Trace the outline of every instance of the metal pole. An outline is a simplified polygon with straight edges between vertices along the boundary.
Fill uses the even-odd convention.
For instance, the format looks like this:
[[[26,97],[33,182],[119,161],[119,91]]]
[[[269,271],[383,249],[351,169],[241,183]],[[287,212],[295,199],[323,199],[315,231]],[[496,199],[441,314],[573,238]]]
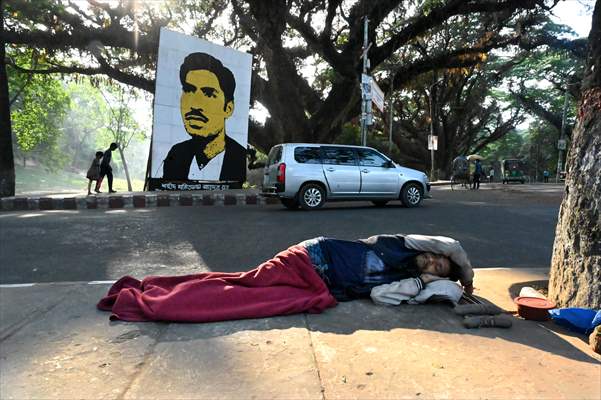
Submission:
[[[561,127],[560,140],[564,140],[565,137],[566,121],[568,102],[568,89],[566,85],[564,96],[564,104],[562,116],[562,123]],[[560,147],[558,150],[558,158],[556,178],[556,183],[558,183],[560,174],[563,169],[563,160],[562,162],[563,155],[563,151]],[[559,148],[559,142],[558,145]]]
[[[430,115],[430,134],[433,139],[434,133],[433,118],[433,114],[432,93],[433,88],[436,84],[436,83],[430,86],[430,92],[428,97],[429,101]],[[434,182],[434,150],[432,145],[430,152],[431,152],[431,163],[430,180]]]
[[[362,89],[362,107],[361,130],[361,142],[362,146],[366,146],[367,130],[367,115],[369,111],[367,108],[367,100]],[[363,74],[367,74],[368,68],[368,59],[367,55],[368,49],[368,20],[367,15],[364,19],[364,34],[363,57]],[[363,85],[363,83],[360,84]]]
[[[390,92],[389,103],[389,138],[388,155],[391,156],[392,150],[392,139],[393,119],[393,108],[394,102],[393,97],[394,89],[393,84],[394,86],[394,78],[396,74],[396,70],[391,76]]]

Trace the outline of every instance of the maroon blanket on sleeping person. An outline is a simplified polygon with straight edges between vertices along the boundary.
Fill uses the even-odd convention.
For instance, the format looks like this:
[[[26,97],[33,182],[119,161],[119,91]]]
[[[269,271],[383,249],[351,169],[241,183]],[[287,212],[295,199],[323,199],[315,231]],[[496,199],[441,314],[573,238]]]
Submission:
[[[123,277],[112,286],[107,295],[96,305],[100,310],[111,311],[110,320],[145,321],[206,322],[250,318],[256,318],[305,312],[318,313],[337,304],[323,281],[315,271],[304,247],[294,246],[278,254],[251,271],[239,273],[226,273],[212,272],[181,276],[150,276],[141,281],[128,276]]]

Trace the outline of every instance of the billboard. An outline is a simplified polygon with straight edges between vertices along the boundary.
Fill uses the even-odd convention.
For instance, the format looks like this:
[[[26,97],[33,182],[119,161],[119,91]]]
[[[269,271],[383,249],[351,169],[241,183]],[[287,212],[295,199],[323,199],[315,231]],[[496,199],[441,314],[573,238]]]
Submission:
[[[156,81],[149,181],[149,190],[223,189],[240,187],[246,177],[246,157],[251,80],[252,55],[214,44],[207,41],[162,28],[160,34]]]

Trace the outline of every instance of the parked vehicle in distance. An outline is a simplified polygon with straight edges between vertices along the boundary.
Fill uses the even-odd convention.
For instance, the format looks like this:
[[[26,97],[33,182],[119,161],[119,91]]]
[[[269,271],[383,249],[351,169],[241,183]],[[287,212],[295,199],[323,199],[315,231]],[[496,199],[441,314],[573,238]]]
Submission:
[[[505,184],[511,182],[519,182],[524,184],[526,179],[524,171],[526,169],[523,161],[516,159],[506,159],[501,161],[502,177],[502,183]]]
[[[407,207],[418,207],[425,197],[429,197],[430,185],[427,177],[423,172],[400,166],[373,148],[347,145],[286,143],[276,145],[270,150],[264,172],[262,191],[262,196],[279,198],[283,205],[290,209],[302,208],[308,210],[320,208],[327,201],[362,200],[372,201],[375,206],[383,206],[393,200],[399,200]]]

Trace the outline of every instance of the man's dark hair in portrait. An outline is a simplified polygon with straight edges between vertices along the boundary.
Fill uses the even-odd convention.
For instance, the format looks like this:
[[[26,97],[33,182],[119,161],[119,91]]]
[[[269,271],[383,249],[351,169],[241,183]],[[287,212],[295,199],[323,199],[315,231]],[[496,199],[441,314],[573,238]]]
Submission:
[[[180,104],[180,110],[184,126],[191,139],[174,145],[163,162],[163,179],[185,180],[189,179],[190,167],[192,162],[196,162],[200,171],[214,158],[224,152],[219,180],[244,182],[246,173],[246,149],[228,136],[225,130],[225,120],[233,114],[234,108],[234,93],[236,84],[234,74],[217,59],[205,53],[190,53],[184,60],[180,68],[180,81],[182,85],[182,92]]]

